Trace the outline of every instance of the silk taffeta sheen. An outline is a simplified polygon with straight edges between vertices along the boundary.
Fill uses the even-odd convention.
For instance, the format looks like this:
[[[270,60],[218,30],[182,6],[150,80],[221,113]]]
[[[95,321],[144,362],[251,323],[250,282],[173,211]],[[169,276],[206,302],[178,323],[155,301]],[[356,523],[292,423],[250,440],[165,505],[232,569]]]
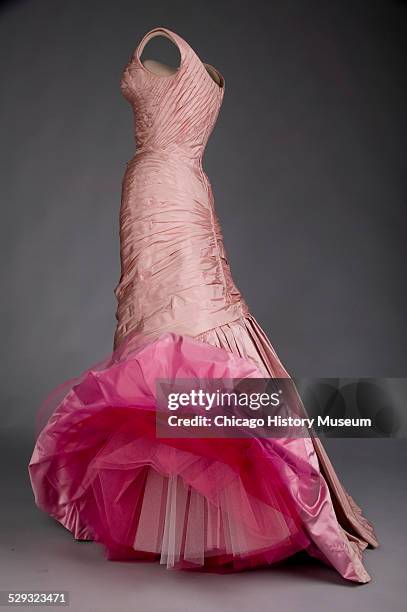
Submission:
[[[202,167],[202,157],[222,104],[225,88],[224,78],[214,67],[204,64],[184,38],[165,28],[155,28],[144,36],[123,72],[121,91],[134,110],[136,153],[128,163],[123,180],[120,216],[121,277],[115,291],[117,299],[117,325],[112,354],[51,392],[40,412],[42,423],[28,469],[37,505],[63,524],[78,539],[91,539],[104,544],[109,559],[155,559],[172,568],[209,568],[225,571],[270,564],[303,549],[338,571],[344,578],[361,583],[371,580],[361,561],[364,548],[378,545],[373,529],[341,484],[319,439],[158,439],[155,432],[156,378],[253,378],[289,376],[265,334],[249,310],[233,280],[225,252],[210,182]],[[162,77],[145,68],[140,57],[146,43],[156,35],[166,36],[178,47],[181,59],[177,72]],[[297,393],[291,401],[301,403]]]

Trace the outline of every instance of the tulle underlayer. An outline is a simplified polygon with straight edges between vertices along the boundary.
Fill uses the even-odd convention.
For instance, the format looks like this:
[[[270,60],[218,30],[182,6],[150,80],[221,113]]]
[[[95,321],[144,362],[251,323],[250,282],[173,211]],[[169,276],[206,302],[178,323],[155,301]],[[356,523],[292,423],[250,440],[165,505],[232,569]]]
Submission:
[[[78,539],[90,539],[104,544],[109,559],[156,559],[170,568],[189,568],[242,569],[275,562],[303,550],[336,568],[343,577],[365,583],[371,579],[361,563],[361,552],[368,544],[357,537],[349,538],[337,520],[327,484],[322,475],[311,439],[290,440],[245,438],[233,439],[159,439],[156,435],[156,411],[155,382],[157,378],[258,378],[266,375],[266,370],[258,367],[260,340],[255,344],[248,334],[238,349],[239,333],[249,333],[226,326],[197,339],[168,333],[147,344],[128,341],[125,351],[117,352],[58,388],[44,403],[39,433],[29,469],[37,505],[62,523]],[[287,375],[276,356],[273,369],[273,376]],[[265,339],[264,351],[271,351]]]

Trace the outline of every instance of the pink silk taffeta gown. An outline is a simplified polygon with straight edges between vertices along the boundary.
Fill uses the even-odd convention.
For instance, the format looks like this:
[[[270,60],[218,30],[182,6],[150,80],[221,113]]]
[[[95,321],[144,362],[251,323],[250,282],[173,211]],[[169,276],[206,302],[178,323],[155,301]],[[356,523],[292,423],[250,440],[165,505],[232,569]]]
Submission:
[[[128,163],[123,180],[120,220],[121,276],[115,291],[117,299],[117,326],[112,354],[54,390],[42,405],[43,420],[28,469],[37,505],[69,529],[76,539],[94,540],[104,545],[109,559],[156,559],[170,568],[210,568],[221,571],[271,564],[302,550],[336,569],[342,577],[361,583],[371,580],[361,561],[364,548],[378,545],[373,529],[341,484],[318,438],[290,439],[158,439],[155,432],[156,379],[276,377],[289,377],[265,334],[252,315],[232,279],[215,210],[210,182],[202,167],[202,156],[222,103],[226,82],[216,68],[203,63],[188,43],[173,31],[159,27],[145,34],[124,71],[121,83],[122,93],[134,109],[136,153]],[[167,36],[178,48],[181,59],[178,71],[165,77],[148,70],[141,60],[142,49],[153,36]]]

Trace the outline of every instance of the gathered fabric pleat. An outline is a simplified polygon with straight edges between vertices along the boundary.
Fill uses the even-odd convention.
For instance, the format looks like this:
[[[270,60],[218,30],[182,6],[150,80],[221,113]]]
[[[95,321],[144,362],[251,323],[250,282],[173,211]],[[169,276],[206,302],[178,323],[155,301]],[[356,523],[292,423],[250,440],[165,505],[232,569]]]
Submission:
[[[252,314],[248,313],[232,322],[210,330],[198,336],[200,340],[230,351],[238,356],[249,360],[260,370],[265,377],[283,378],[290,377],[266,335]],[[333,503],[340,523],[350,540],[356,544],[361,551],[368,547],[376,548],[379,544],[372,525],[362,514],[362,510],[342,485],[320,439],[312,436],[307,443],[312,444],[318,459],[321,471],[328,484]]]

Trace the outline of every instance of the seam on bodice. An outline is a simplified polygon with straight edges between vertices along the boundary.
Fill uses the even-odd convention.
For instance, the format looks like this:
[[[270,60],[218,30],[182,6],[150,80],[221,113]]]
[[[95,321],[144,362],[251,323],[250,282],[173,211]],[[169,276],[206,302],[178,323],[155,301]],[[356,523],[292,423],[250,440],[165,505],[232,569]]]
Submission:
[[[203,168],[202,161],[202,154],[198,159],[200,174],[205,185],[209,200],[210,220],[213,238],[215,243],[216,254],[218,266],[222,277],[225,293],[225,297],[228,303],[232,303],[232,297],[230,293],[224,269],[219,242],[219,238],[216,231],[213,191],[209,180]],[[219,110],[214,110],[212,114],[211,119],[208,123],[203,140],[205,144],[205,148],[208,138],[208,133],[212,130],[211,125],[218,111]]]

